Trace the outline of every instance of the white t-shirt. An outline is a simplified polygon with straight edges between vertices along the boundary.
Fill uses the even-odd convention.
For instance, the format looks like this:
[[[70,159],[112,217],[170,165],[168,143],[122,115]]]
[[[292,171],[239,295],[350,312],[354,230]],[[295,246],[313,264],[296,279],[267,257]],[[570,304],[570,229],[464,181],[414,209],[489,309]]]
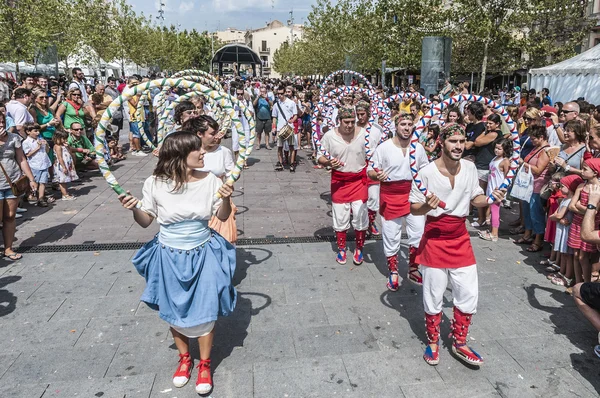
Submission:
[[[429,212],[427,215],[437,217],[444,214],[459,217],[465,217],[469,215],[470,203],[476,196],[485,194],[479,184],[478,174],[475,164],[461,158],[459,172],[455,177],[454,188],[451,187],[449,178],[441,174],[434,161],[420,170],[419,175],[423,185],[432,193],[446,203],[446,209],[438,208]],[[410,203],[425,203],[426,199],[413,181],[413,183],[409,198]]]
[[[220,145],[214,152],[206,152],[204,156],[204,168],[197,170],[208,172],[210,172],[221,179],[228,177],[231,171],[234,167],[233,155],[230,149]]]
[[[345,165],[336,170],[343,172],[355,173],[363,170],[366,165],[365,142],[365,129],[361,129],[359,132],[350,143],[345,142],[342,137],[337,134],[337,129],[331,130],[324,134],[321,140],[321,143],[324,149],[333,157],[341,161]],[[318,157],[323,156],[323,154],[319,151]]]
[[[170,180],[164,180],[155,176],[147,177],[143,187],[142,210],[156,218],[159,224],[165,225],[192,220],[209,220],[216,212],[222,203],[221,199],[215,200],[215,194],[223,183],[213,173],[209,173],[201,180],[185,184],[179,191],[173,192],[174,183]]]
[[[412,175],[410,169],[409,147],[405,156],[402,150],[394,144],[393,139],[390,139],[381,144],[376,150],[371,160],[374,162],[375,168],[387,172],[389,176],[390,181],[397,181],[412,180]],[[428,158],[422,145],[417,144],[415,156],[418,169],[421,169],[429,164]],[[369,163],[368,170],[373,170],[373,168]]]
[[[244,132],[249,132],[250,129],[248,120],[244,115],[244,114],[241,109],[238,105],[234,105],[234,109],[237,115],[241,122]],[[252,105],[249,101],[244,100],[240,101],[245,105],[252,115],[254,115],[254,109]],[[232,124],[232,128],[235,128],[235,124]]]
[[[47,143],[45,140],[40,137],[41,146],[39,150],[31,157],[27,157],[28,163],[31,169],[38,170],[46,170],[52,165],[46,151]],[[22,143],[22,148],[24,153],[26,154],[34,150],[38,147],[38,143],[32,137],[27,137]]]
[[[25,105],[20,102],[16,100],[10,100],[6,105],[6,110],[8,115],[12,117],[14,121],[16,126],[21,126],[27,123],[34,123],[35,121]]]
[[[297,114],[297,106],[295,102],[288,98],[286,98],[284,102],[277,101],[272,108],[272,117],[277,119],[277,131],[281,130],[285,125],[293,116]],[[281,107],[283,114],[283,116],[279,110],[279,107]],[[292,127],[292,124],[288,124]]]

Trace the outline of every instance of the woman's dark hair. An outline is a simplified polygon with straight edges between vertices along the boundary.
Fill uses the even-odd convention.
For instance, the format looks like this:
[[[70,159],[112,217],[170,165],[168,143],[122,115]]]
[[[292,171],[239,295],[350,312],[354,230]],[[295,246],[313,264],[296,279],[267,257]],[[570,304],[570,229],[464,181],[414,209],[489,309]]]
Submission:
[[[528,132],[530,137],[547,140],[548,136],[547,134],[547,130],[545,126],[535,125],[528,127]]]
[[[479,102],[473,102],[466,107],[469,111],[476,119],[478,121],[482,120],[485,112],[483,104]]]
[[[496,145],[501,145],[502,149],[504,153],[504,157],[506,157],[511,158],[513,153],[513,141],[505,138],[501,139],[496,141]]]
[[[187,157],[193,151],[202,149],[202,141],[197,135],[187,131],[179,131],[168,135],[164,140],[159,155],[159,159],[153,175],[164,180],[172,180],[175,184],[172,192],[179,191],[186,182],[187,170]]]
[[[440,127],[438,124],[434,124],[432,123],[428,126],[429,130],[430,131],[431,131],[433,135],[433,139],[437,140],[439,136],[440,132]]]
[[[583,122],[579,120],[575,119],[565,123],[564,127],[565,131],[568,130],[573,132],[578,142],[583,143],[586,141],[586,130]]]
[[[174,114],[174,119],[175,123],[180,124],[181,124],[181,118],[184,112],[190,110],[196,110],[196,106],[190,101],[186,100],[185,101],[181,101],[176,107],[175,105]]]
[[[502,121],[501,117],[497,114],[494,113],[494,114],[489,115],[487,118],[487,120],[495,123],[499,125],[500,126],[502,125]]]
[[[216,131],[220,130],[218,122],[211,117],[207,115],[201,115],[201,116],[187,120],[182,126],[182,130],[190,131],[195,134],[199,134],[203,135],[210,128]]]
[[[459,125],[464,125],[464,119],[462,113],[461,113],[459,108],[455,106],[450,106],[452,107],[449,107],[447,112],[448,116],[451,112],[455,112],[458,116],[456,123],[461,124]]]

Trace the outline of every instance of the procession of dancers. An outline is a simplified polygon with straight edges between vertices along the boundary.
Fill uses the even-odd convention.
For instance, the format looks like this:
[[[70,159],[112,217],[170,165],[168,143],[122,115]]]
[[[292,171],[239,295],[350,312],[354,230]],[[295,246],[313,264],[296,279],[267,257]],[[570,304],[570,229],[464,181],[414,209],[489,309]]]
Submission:
[[[430,366],[439,364],[443,297],[450,281],[453,303],[453,318],[451,322],[452,353],[460,360],[476,368],[484,363],[483,358],[467,344],[467,335],[478,305],[478,280],[477,263],[465,222],[473,209],[501,204],[506,195],[507,185],[514,173],[512,162],[487,190],[481,187],[482,176],[476,163],[466,156],[474,141],[462,121],[465,100],[445,109],[438,107],[437,117],[427,116],[427,109],[406,112],[373,96],[375,89],[338,89],[339,95],[331,97],[335,89],[332,79],[322,82],[319,103],[309,110],[313,129],[312,141],[317,165],[331,172],[331,195],[332,225],[336,238],[335,261],[343,266],[349,261],[358,266],[364,262],[363,248],[367,237],[381,234],[381,245],[389,273],[381,289],[402,290],[399,260],[404,228],[407,234],[408,258],[406,280],[422,288],[427,340],[423,358]],[[162,142],[157,151],[158,162],[153,175],[147,178],[140,200],[127,192],[118,196],[124,207],[132,211],[135,222],[145,228],[157,220],[160,232],[136,254],[132,262],[147,282],[141,300],[158,311],[160,318],[169,323],[179,354],[179,363],[173,377],[173,385],[181,388],[191,380],[194,364],[189,349],[189,339],[198,339],[200,361],[195,391],[207,395],[213,388],[210,357],[215,323],[219,317],[231,315],[235,310],[237,294],[232,282],[236,267],[235,244],[236,240],[235,207],[231,200],[233,186],[228,179],[239,158],[222,144],[223,130],[209,110],[195,108],[198,114],[184,120]],[[293,112],[291,91],[283,85],[277,88],[278,99],[267,98],[264,87],[257,87],[260,96],[252,106],[246,101],[252,116],[238,107],[236,111],[245,132],[233,151],[238,152],[253,143],[248,140],[261,102],[272,106],[273,136],[277,138],[279,148],[277,171],[281,171],[288,151],[291,173],[295,165],[295,152],[301,143],[301,137],[278,134],[294,129],[299,113]],[[519,150],[518,137],[509,132],[484,145],[502,159],[502,146]],[[354,229],[354,244],[349,246],[347,237],[349,229]],[[418,98],[418,93],[408,93],[398,98]],[[380,217],[381,232],[375,224],[378,213]],[[271,134],[267,131],[264,137],[268,147]],[[495,112],[505,114],[504,108],[496,107]],[[415,138],[418,123],[422,136]],[[245,88],[237,86],[241,98]],[[185,106],[190,105],[181,101],[175,108]],[[498,141],[508,137],[509,144]],[[474,103],[485,102],[480,96]],[[296,109],[305,108],[300,101]]]

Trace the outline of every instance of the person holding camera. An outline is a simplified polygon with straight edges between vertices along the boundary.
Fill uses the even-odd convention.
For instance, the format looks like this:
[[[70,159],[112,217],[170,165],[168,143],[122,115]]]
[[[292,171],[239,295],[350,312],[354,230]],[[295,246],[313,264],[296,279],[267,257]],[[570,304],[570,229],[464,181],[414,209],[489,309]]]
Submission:
[[[83,170],[94,170],[98,169],[98,165],[96,161],[96,155],[94,147],[87,137],[83,133],[83,125],[77,122],[73,122],[69,130],[69,136],[67,142],[68,146],[73,150],[75,157],[75,162],[76,170],[80,171]]]

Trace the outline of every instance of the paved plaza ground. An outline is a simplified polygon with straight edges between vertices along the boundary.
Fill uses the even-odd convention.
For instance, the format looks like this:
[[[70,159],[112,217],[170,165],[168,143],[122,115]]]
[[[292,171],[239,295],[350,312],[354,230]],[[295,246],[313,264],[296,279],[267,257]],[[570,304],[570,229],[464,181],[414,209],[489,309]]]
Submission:
[[[276,152],[263,149],[252,154],[251,169],[244,172],[235,192],[241,241],[235,283],[240,295],[234,316],[218,321],[213,360],[215,388],[212,397],[548,397],[597,397],[600,393],[600,360],[592,352],[598,336],[577,309],[571,297],[548,282],[539,263],[543,257],[529,254],[511,241],[505,230],[497,244],[473,238],[480,276],[480,300],[469,340],[487,362],[479,369],[470,369],[450,354],[448,334],[452,307],[450,292],[446,293],[440,366],[430,367],[422,360],[425,338],[421,289],[403,280],[399,292],[391,293],[385,287],[387,271],[380,241],[367,241],[363,266],[339,265],[334,261],[333,243],[314,238],[331,235],[328,174],[306,162],[294,174],[273,172]],[[145,282],[129,262],[135,250],[115,250],[98,244],[147,242],[158,231],[156,226],[144,229],[134,224],[130,213],[123,209],[98,173],[90,173],[73,190],[75,202],[58,202],[48,210],[31,207],[18,223],[17,244],[23,248],[24,258],[14,264],[0,258],[0,398],[79,397],[154,397],[175,398],[194,397],[195,372],[189,385],[177,390],[170,381],[177,363],[177,352],[165,322],[139,300]],[[143,181],[150,175],[156,159],[131,157],[114,168],[116,177],[127,188],[139,196]],[[267,237],[288,238],[283,244],[268,244]],[[400,264],[402,276],[406,273],[406,255]],[[504,220],[515,218],[509,211],[503,213]]]

